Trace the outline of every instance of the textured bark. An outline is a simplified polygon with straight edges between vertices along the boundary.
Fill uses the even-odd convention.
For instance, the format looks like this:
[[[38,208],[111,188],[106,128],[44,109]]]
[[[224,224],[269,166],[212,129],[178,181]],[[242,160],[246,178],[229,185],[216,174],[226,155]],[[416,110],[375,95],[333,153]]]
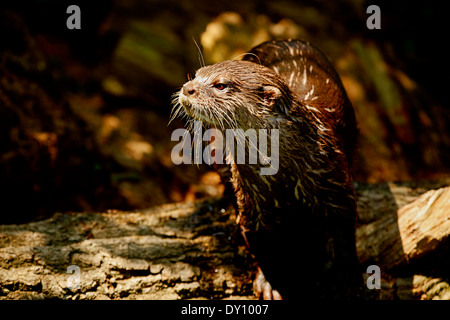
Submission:
[[[357,231],[357,248],[360,262],[363,263],[371,259],[376,262],[379,266],[389,269],[406,263],[414,259],[423,257],[432,252],[440,245],[448,241],[450,234],[450,187],[434,190],[430,190],[411,203],[402,207],[397,211],[397,215],[387,215],[376,221],[360,227]]]
[[[28,298],[96,299],[158,299],[246,297],[252,299],[252,285],[253,263],[242,244],[235,243],[233,214],[218,206],[218,202],[205,202],[163,206],[139,212],[82,213],[58,214],[47,220],[21,225],[0,225],[0,295],[7,299]],[[80,268],[80,288],[71,288],[73,275],[66,270],[73,264]]]
[[[235,222],[235,210],[220,200],[208,200],[197,202],[164,205],[137,212],[112,211],[100,213],[57,213],[50,219],[19,225],[0,225],[0,299],[183,299],[196,298],[219,299],[229,298],[240,299],[253,299],[252,282],[256,272],[256,266],[240,238]],[[375,262],[382,268],[381,290],[368,290],[365,299],[450,299],[450,289],[448,278],[448,252],[446,248],[449,231],[449,187],[425,192],[440,185],[415,186],[402,184],[357,185],[360,222],[358,229],[358,249],[362,266]],[[68,268],[73,265],[78,266],[80,273],[79,287],[74,287],[74,274],[68,272]],[[401,273],[416,260],[425,261],[419,269]],[[439,264],[445,272],[430,273]],[[401,272],[392,273],[389,268],[395,264]],[[439,257],[438,262],[429,260],[432,255]],[[303,278],[309,275],[294,275]]]

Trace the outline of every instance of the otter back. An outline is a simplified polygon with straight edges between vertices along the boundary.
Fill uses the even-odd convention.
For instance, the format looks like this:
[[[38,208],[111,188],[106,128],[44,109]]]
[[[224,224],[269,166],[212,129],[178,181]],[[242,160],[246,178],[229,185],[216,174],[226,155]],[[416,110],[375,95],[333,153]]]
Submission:
[[[244,60],[260,63],[272,69],[283,78],[302,104],[306,105],[312,104],[321,111],[327,124],[335,133],[338,145],[343,149],[349,162],[352,160],[358,134],[354,110],[348,98],[338,75],[326,56],[318,49],[307,43],[300,40],[278,40],[263,43],[253,48],[250,52],[244,56]]]

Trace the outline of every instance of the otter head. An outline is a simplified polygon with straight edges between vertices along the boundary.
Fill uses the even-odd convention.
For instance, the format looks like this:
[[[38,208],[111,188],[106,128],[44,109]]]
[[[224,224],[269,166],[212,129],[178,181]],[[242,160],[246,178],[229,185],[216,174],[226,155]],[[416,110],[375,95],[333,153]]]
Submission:
[[[201,68],[197,71],[194,79],[187,82],[177,94],[179,107],[183,107],[187,115],[206,124],[223,128],[256,128],[262,119],[275,118],[286,113],[289,108],[289,104],[291,92],[286,84],[273,70],[253,62],[229,60]]]

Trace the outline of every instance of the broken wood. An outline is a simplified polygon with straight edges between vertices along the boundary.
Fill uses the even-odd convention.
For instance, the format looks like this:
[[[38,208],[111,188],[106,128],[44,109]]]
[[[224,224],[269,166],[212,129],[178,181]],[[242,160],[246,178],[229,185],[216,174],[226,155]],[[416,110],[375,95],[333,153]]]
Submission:
[[[390,269],[407,263],[414,259],[421,258],[432,252],[449,239],[450,233],[450,187],[434,190],[430,190],[413,202],[402,207],[397,211],[397,215],[386,215],[380,219],[368,224],[362,226],[357,229],[357,248],[359,259],[362,264],[369,262],[379,265],[381,268]]]
[[[216,299],[253,299],[252,284],[257,267],[236,232],[235,211],[221,200],[202,201],[163,205],[135,212],[112,211],[56,214],[51,218],[19,225],[0,225],[0,299],[189,299],[193,298]],[[381,290],[370,291],[366,299],[449,299],[450,288],[446,274],[435,276],[427,275],[429,264],[414,274],[398,274],[393,276],[389,268],[427,257],[432,252],[442,252],[443,257],[449,257],[442,246],[448,240],[450,231],[450,187],[424,192],[430,187],[418,188],[396,184],[356,187],[361,217],[368,223],[359,226],[357,232],[357,246],[361,264],[376,263],[382,268]],[[73,265],[79,268],[79,287],[73,285],[76,279]],[[397,211],[395,204],[402,206]],[[309,277],[298,273],[298,277]]]

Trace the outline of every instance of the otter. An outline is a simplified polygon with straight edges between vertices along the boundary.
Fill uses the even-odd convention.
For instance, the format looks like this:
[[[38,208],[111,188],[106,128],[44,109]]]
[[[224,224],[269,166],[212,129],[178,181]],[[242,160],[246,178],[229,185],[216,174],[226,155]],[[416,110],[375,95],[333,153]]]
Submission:
[[[338,75],[323,53],[308,43],[298,40],[278,40],[266,42],[254,48],[240,60],[229,60],[200,68],[193,79],[187,82],[175,96],[174,114],[186,114],[189,120],[201,120],[204,125],[221,129],[253,129],[278,130],[279,169],[275,175],[261,175],[259,170],[264,164],[231,163],[230,178],[238,211],[238,223],[250,251],[256,259],[260,270],[255,281],[255,290],[258,297],[266,298],[301,299],[353,299],[359,297],[362,281],[355,245],[356,213],[356,199],[352,184],[351,167],[358,130],[354,111]],[[227,171],[222,169],[222,175],[227,176]]]

